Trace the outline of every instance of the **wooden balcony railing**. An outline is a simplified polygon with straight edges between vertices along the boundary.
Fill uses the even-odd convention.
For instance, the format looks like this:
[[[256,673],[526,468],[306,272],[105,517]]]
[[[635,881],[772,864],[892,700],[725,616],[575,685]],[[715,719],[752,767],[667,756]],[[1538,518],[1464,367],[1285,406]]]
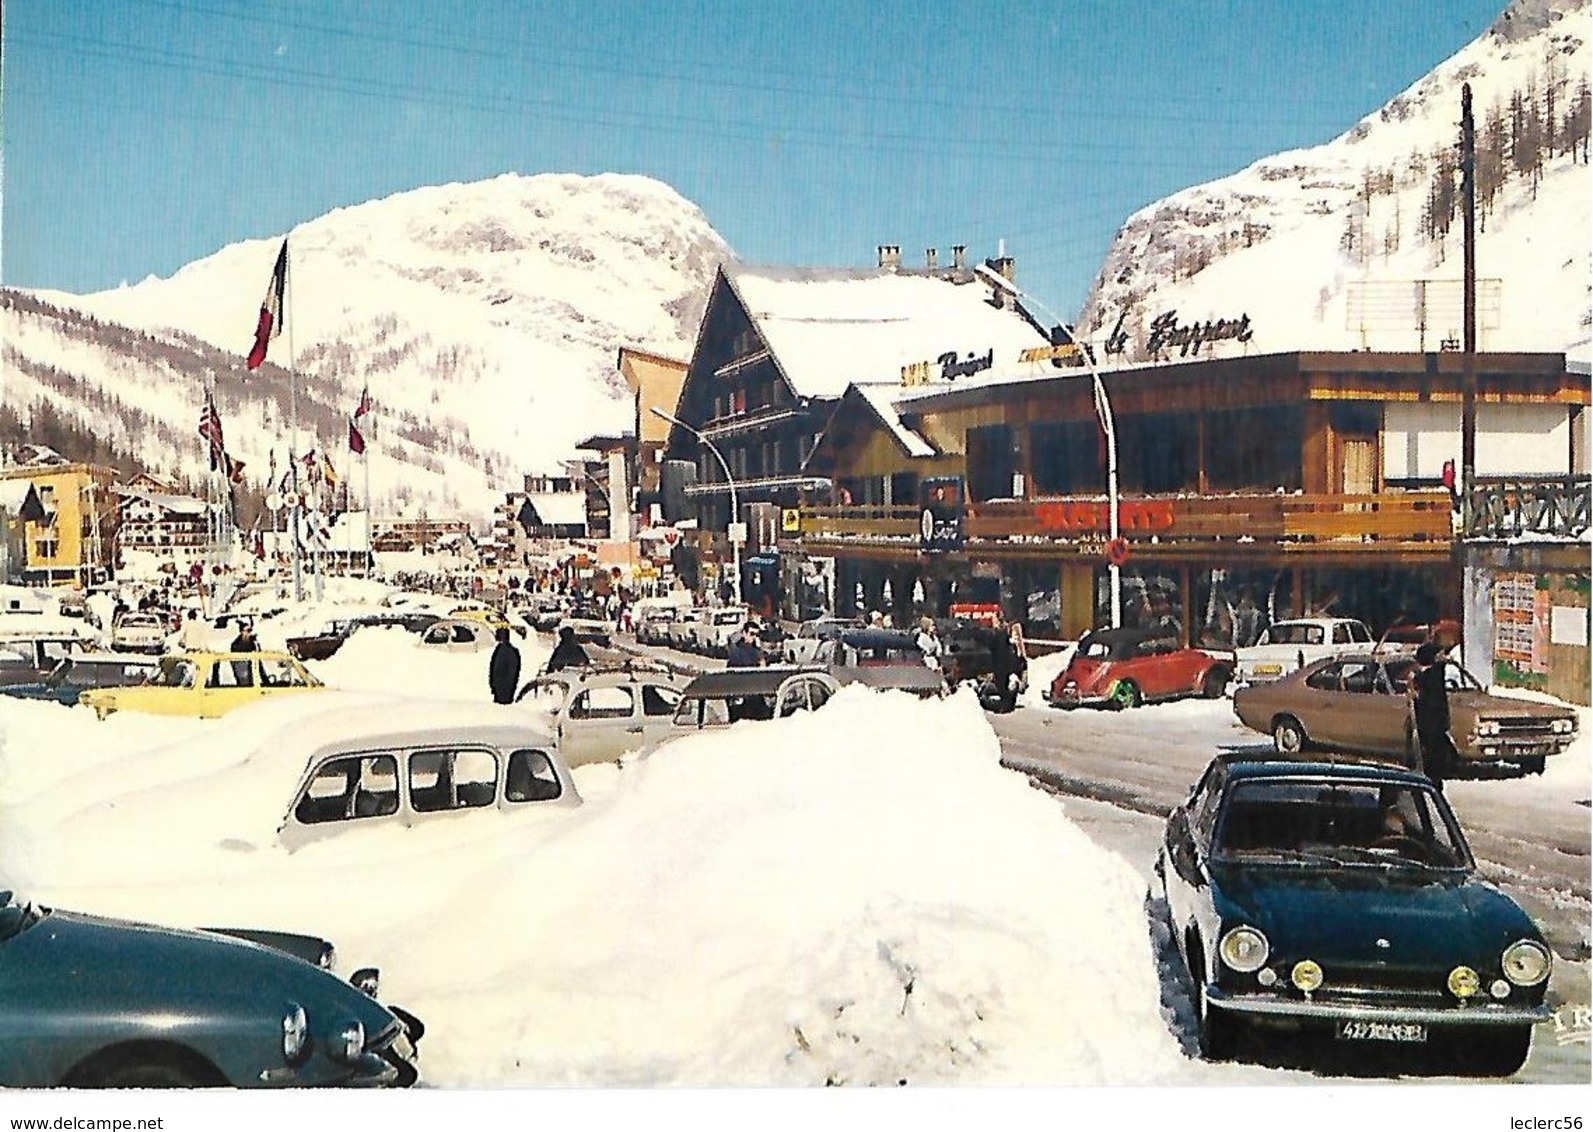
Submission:
[[[1551,480],[1490,482],[1477,484],[1469,494],[1469,505],[1466,509],[1466,533],[1468,537],[1505,538],[1534,534],[1577,539],[1589,529],[1593,500],[1593,478],[1583,476]]]
[[[1326,541],[1449,542],[1453,537],[1453,509],[1447,491],[1360,495],[1259,494],[1255,495],[1124,497],[1120,502],[1120,530],[1131,539],[1155,536],[1160,544],[1246,539],[1269,543]],[[968,540],[1054,539],[1062,543],[1105,539],[1110,529],[1110,506],[1102,497],[1060,497],[1047,499],[996,501],[968,505],[965,528]],[[909,540],[918,538],[919,508],[913,507],[854,506],[803,510],[802,534],[811,538]]]

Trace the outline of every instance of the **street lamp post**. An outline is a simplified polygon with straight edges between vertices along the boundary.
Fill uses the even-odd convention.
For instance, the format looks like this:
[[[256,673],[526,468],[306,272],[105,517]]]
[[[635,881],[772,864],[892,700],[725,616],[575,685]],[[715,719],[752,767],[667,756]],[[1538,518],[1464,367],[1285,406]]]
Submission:
[[[730,517],[727,527],[727,534],[731,547],[731,584],[734,596],[739,598],[741,577],[741,548],[745,538],[745,524],[740,521],[736,484],[724,456],[717,447],[699,431],[660,407],[652,406],[650,410],[653,414],[690,433],[713,454],[724,473],[730,497]]]
[[[1117,447],[1114,416],[1101,374],[1097,368],[1086,344],[1078,342],[1068,330],[1068,339],[1076,346],[1092,380],[1094,406],[1106,440],[1107,456],[1107,484],[1109,508],[1109,547],[1114,546],[1121,537]],[[1066,329],[1066,324],[1031,295],[1022,291],[1006,277],[981,264],[974,271],[992,285],[1030,303]],[[1117,562],[1108,560],[1111,628],[1120,628],[1122,619],[1121,568]]]

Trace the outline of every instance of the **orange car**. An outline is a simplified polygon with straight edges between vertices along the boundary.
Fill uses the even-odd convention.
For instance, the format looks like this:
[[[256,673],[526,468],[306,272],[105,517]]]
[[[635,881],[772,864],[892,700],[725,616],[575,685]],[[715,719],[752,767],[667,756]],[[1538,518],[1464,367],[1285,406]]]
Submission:
[[[1098,630],[1084,635],[1068,667],[1055,678],[1045,697],[1054,707],[1105,706],[1117,709],[1136,707],[1147,702],[1197,696],[1214,699],[1222,696],[1234,670],[1232,660],[1219,654],[1184,646],[1163,627]]]

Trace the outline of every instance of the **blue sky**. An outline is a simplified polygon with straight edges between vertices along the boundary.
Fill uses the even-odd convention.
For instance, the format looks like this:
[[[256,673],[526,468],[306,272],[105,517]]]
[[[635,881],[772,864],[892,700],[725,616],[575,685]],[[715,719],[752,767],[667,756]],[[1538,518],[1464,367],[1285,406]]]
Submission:
[[[1473,39],[1500,15],[1505,0],[1070,0],[1063,2],[896,0],[634,0],[451,0],[7,0],[4,11],[4,179],[0,281],[86,293],[174,270],[231,242],[277,234],[333,209],[423,185],[523,172],[636,172],[662,179],[698,205],[741,257],[759,263],[869,267],[880,243],[899,244],[908,264],[962,242],[974,257],[992,256],[1003,239],[1025,290],[1063,317],[1077,312],[1118,226],[1139,206],[1285,149],[1321,143],[1344,131]]]

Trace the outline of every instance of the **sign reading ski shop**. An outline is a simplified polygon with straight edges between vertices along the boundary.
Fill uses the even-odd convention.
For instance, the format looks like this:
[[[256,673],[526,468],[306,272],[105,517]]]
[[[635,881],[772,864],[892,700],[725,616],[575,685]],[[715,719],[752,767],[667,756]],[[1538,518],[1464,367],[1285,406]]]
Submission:
[[[963,477],[959,476],[926,477],[921,483],[920,551],[932,553],[961,551],[965,540],[965,494]]]

